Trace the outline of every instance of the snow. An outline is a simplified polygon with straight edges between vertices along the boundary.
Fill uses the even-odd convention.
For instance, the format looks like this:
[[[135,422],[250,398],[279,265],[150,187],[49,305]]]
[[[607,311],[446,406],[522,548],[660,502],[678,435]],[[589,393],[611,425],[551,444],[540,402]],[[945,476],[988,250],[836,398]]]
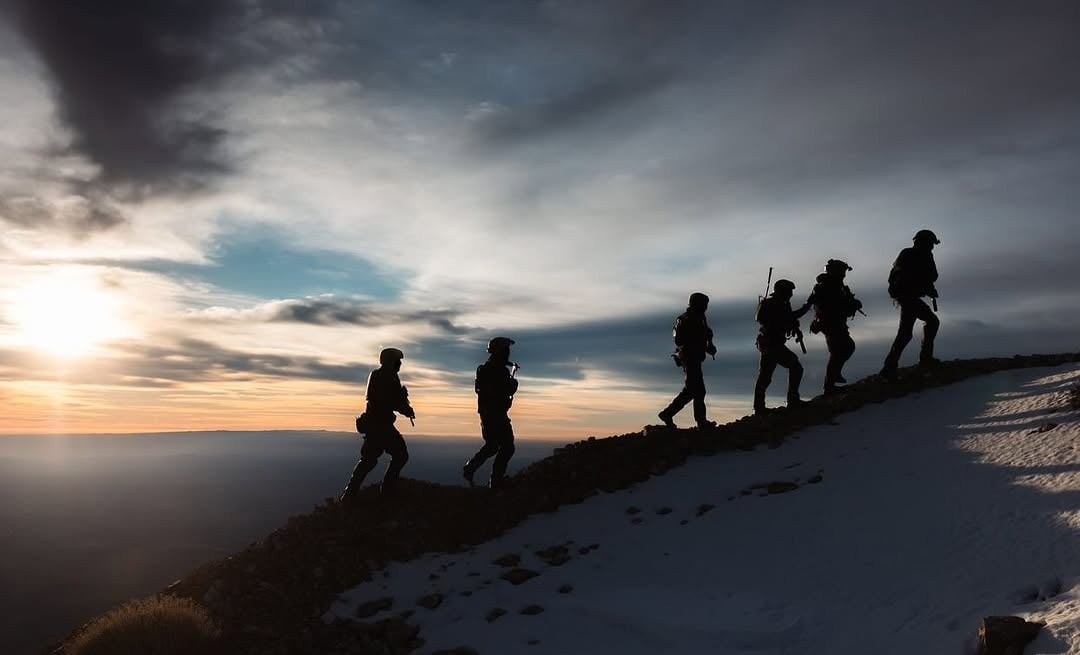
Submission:
[[[466,645],[485,653],[591,653],[850,654],[969,653],[980,620],[987,615],[1017,615],[1049,624],[1026,654],[1080,654],[1080,413],[1067,408],[1068,389],[1080,383],[1080,366],[1002,372],[865,408],[800,433],[780,447],[700,458],[640,485],[529,519],[499,538],[464,553],[435,555],[389,566],[382,575],[343,594],[324,618],[351,617],[357,604],[390,595],[394,607],[366,620],[373,621],[415,609],[409,621],[421,626],[422,653]],[[516,587],[498,577],[506,570],[492,561],[508,552],[522,555],[521,566],[541,574]],[[535,551],[568,542],[571,560],[553,567],[535,555]],[[768,495],[751,484],[793,480],[801,486],[787,493]],[[431,610],[416,606],[416,600],[432,592],[446,596],[442,604]],[[485,618],[494,607],[508,612],[491,623]],[[534,603],[544,612],[523,616],[519,610]],[[716,507],[698,515],[703,503]]]

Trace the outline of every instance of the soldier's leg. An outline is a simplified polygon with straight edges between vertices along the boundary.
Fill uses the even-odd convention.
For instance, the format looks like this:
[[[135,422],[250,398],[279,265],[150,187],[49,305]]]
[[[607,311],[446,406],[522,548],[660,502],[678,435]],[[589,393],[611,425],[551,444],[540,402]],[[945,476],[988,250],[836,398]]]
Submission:
[[[883,371],[895,371],[898,367],[900,358],[904,349],[911,340],[914,325],[916,318],[912,306],[914,301],[900,301],[900,308],[901,313],[897,334],[883,366]],[[916,299],[914,302],[921,302]]]
[[[406,464],[409,458],[407,447],[403,437],[395,428],[391,428],[391,433],[387,436],[386,445],[386,450],[391,456],[391,460],[384,474],[382,485],[382,491],[387,491],[399,477],[401,471]]]
[[[684,408],[694,397],[694,392],[691,387],[692,363],[686,361],[683,366],[684,374],[684,386],[671,402],[668,407],[661,411],[659,415],[671,418]],[[700,372],[700,363],[697,370]]]
[[[690,395],[693,402],[693,411],[695,420],[697,424],[702,425],[707,421],[705,401],[706,390],[703,375],[702,362],[688,362],[686,365],[686,388]]]
[[[497,432],[496,419],[492,417],[481,416],[481,428],[484,444],[465,465],[463,472],[465,476],[471,483],[472,477],[475,473],[489,458],[493,456],[499,451],[498,436]]]
[[[765,410],[765,399],[766,391],[771,382],[777,363],[776,359],[772,355],[772,348],[763,347],[759,347],[760,352],[758,376],[755,384],[754,401],[754,411]]]
[[[514,438],[511,421],[508,416],[500,427],[500,431],[497,443],[498,451],[493,462],[490,482],[490,486],[494,488],[502,484],[509,462],[515,451]]]
[[[342,499],[355,495],[361,488],[366,477],[375,467],[378,459],[383,452],[382,441],[378,435],[369,434],[364,438],[360,458],[355,466],[350,479],[343,492]]]
[[[824,381],[824,387],[827,392],[836,385],[840,376],[840,370],[842,365],[841,358],[841,335],[838,331],[829,330],[824,333],[829,354],[826,367]]]
[[[940,325],[940,320],[927,304],[923,300],[918,300],[915,309],[915,315],[917,319],[924,321],[923,338],[920,351],[920,363],[930,363],[934,361],[933,355],[934,349],[934,341]]]
[[[855,343],[846,330],[826,332],[826,340],[829,351],[829,355],[824,384],[826,390],[833,388],[837,384],[843,382],[842,370],[847,361],[851,358],[855,350]]]
[[[775,354],[776,362],[788,370],[788,376],[787,399],[789,404],[800,400],[799,393],[799,389],[804,371],[802,366],[796,354],[785,346],[781,346],[776,349]]]
[[[845,332],[842,344],[841,358],[840,359],[837,370],[837,381],[843,381],[842,371],[844,366],[852,357],[856,349],[856,345],[849,333]]]

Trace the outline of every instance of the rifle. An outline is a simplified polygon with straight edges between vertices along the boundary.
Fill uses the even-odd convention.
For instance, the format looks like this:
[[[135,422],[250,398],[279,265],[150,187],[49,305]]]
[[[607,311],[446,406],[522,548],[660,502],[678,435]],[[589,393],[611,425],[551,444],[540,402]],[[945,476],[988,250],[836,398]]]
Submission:
[[[507,365],[511,366],[511,379],[514,379],[515,376],[520,367],[516,362],[508,362]],[[514,398],[512,394],[509,399],[509,407],[512,407]]]
[[[807,353],[806,347],[804,341],[804,336],[802,331],[797,322],[794,330],[795,340],[799,345],[803,354]]]
[[[934,311],[938,313],[938,309],[937,298],[935,297],[936,298],[932,298],[932,306]]]
[[[406,386],[402,385],[401,389],[405,400],[406,406],[412,411],[411,405],[408,401],[409,396],[409,392]],[[414,416],[408,416],[409,419],[412,426],[415,427]],[[413,411],[414,415],[415,413],[414,409]]]

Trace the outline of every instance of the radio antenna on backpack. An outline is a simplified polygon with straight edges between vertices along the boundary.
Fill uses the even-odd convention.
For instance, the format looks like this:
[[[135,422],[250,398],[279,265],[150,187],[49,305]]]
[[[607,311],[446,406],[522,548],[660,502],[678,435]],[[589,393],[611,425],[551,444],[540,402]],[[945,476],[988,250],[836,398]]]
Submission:
[[[757,306],[755,312],[755,316],[760,308],[761,304],[768,295],[771,282],[771,277],[773,273],[773,267],[770,267],[769,269],[767,281],[765,289],[763,294],[759,296]]]

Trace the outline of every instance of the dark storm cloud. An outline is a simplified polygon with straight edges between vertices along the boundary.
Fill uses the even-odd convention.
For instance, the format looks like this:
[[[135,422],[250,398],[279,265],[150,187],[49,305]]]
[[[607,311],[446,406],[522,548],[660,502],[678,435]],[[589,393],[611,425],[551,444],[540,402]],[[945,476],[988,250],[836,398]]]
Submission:
[[[483,108],[474,115],[476,144],[530,147],[536,166],[554,165],[549,188],[581,183],[584,157],[597,170],[634,168],[641,159],[658,157],[665,166],[648,174],[677,213],[694,206],[716,210],[746,202],[788,200],[914,169],[923,171],[995,160],[1030,160],[1056,147],[1075,164],[1080,128],[1080,82],[1074,62],[1080,59],[1080,39],[1074,38],[1080,10],[1076,3],[959,2],[841,2],[818,4],[718,2],[594,2],[518,3],[516,12],[464,12],[455,20],[424,20],[439,12],[422,3],[407,5],[411,21],[391,34],[433,58],[441,48],[458,56],[437,79]],[[397,93],[429,92],[433,76],[409,75],[408,59],[395,60]]]
[[[70,147],[101,167],[97,182],[136,196],[152,190],[191,190],[230,170],[230,161],[222,145],[227,133],[214,122],[214,108],[194,109],[183,104],[193,94],[208,91],[240,67],[269,62],[278,53],[257,40],[258,25],[279,18],[303,20],[319,11],[323,3],[305,3],[304,8],[292,8],[284,3],[235,0],[108,0],[93,2],[74,0],[7,0],[1,5],[10,15],[17,30],[37,54],[52,77],[59,116],[74,134]]]
[[[388,310],[371,304],[342,300],[298,299],[272,303],[268,318],[271,322],[293,322],[324,326],[347,325],[365,326],[369,327],[407,323],[427,323],[448,334],[464,334],[467,330],[453,323],[453,319],[461,315],[461,311],[449,310],[424,310],[406,311]]]

